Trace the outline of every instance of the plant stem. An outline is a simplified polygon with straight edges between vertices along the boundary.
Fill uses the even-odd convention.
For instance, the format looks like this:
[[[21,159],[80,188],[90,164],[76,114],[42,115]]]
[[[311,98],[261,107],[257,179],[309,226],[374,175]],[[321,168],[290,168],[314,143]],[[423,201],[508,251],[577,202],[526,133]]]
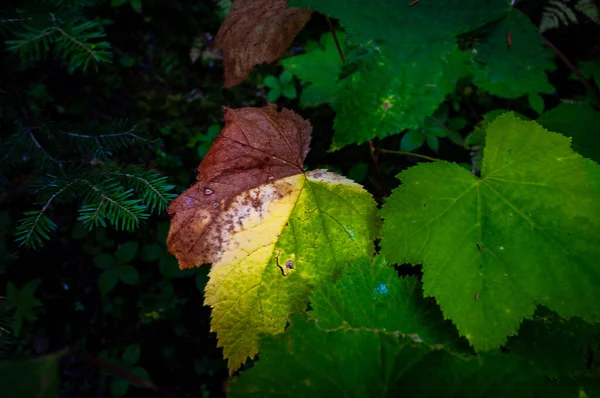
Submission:
[[[412,156],[424,159],[431,161],[436,161],[440,160],[438,159],[424,155],[415,153],[396,150],[379,149],[378,152],[382,153],[397,154],[401,155]]]
[[[556,54],[566,65],[578,78],[592,96],[597,105],[600,106],[600,99],[597,94],[595,90],[584,77],[577,67],[551,42],[543,35],[541,33],[540,35],[545,42]]]
[[[336,34],[331,21],[329,17],[326,17],[328,23],[336,46],[341,59],[342,63],[345,63],[345,58],[339,42]]]
[[[382,179],[378,161],[378,157],[379,151],[375,148],[372,140],[369,140],[369,147],[371,156],[375,167],[379,190],[380,195],[380,199],[384,198],[387,191],[387,189]],[[381,203],[381,200],[377,201]]]

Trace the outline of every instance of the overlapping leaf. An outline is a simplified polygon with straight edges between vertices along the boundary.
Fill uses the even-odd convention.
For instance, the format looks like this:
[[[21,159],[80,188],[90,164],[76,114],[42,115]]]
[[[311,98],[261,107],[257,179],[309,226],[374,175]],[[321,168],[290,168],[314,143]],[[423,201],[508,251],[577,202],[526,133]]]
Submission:
[[[291,0],[289,5],[308,7],[339,19],[354,43],[371,46],[373,55],[364,65],[359,65],[356,72],[346,79],[338,94],[334,107],[337,113],[334,126],[335,132],[332,148],[334,150],[351,143],[361,143],[376,137],[382,138],[409,129],[416,129],[423,125],[425,118],[433,114],[445,97],[454,90],[457,80],[468,73],[465,63],[466,55],[461,53],[456,46],[456,36],[471,30],[502,15],[507,10],[507,6],[498,1],[470,0],[466,1],[428,1],[409,8],[407,4],[383,0],[372,1],[367,5],[356,0],[340,2],[324,2],[313,0]]]
[[[527,94],[552,93],[555,89],[548,81],[548,76],[545,72],[553,70],[556,66],[552,61],[553,53],[544,44],[535,25],[530,22],[528,17],[518,10],[512,9],[505,18],[496,25],[483,40],[481,44],[475,47],[476,53],[474,59],[477,64],[474,81],[478,86],[494,95],[506,98],[517,98]]]
[[[395,190],[383,208],[382,252],[392,261],[400,263],[423,264],[425,294],[436,298],[446,317],[451,319],[477,350],[488,350],[503,344],[508,334],[515,333],[523,319],[532,317],[537,304],[542,304],[564,317],[579,316],[589,321],[600,321],[600,307],[589,303],[600,303],[600,264],[600,234],[600,167],[569,149],[569,140],[560,134],[549,132],[536,123],[519,120],[511,113],[498,117],[488,128],[481,179],[455,164],[444,162],[420,165],[399,174],[403,184]]]
[[[254,65],[273,62],[288,48],[295,37],[310,18],[312,11],[299,9],[286,8],[287,0],[234,0],[227,16],[220,28],[215,38],[215,47],[223,50],[225,74],[225,81],[224,88],[234,86],[242,82],[250,73]]]
[[[405,129],[415,129],[421,127],[428,116],[432,115],[443,101],[446,95],[454,90],[457,80],[468,73],[466,66],[466,56],[460,52],[454,42],[444,42],[430,45],[426,49],[415,51],[413,55],[401,61],[397,59],[380,56],[375,58],[356,73],[344,80],[334,107],[337,113],[334,125],[335,133],[331,149],[337,149],[352,143],[363,143],[375,137],[383,138],[400,132]]]
[[[300,98],[300,103],[301,107],[316,106],[323,103],[332,103],[337,93],[338,89],[337,79],[341,71],[342,63],[339,53],[331,33],[325,33],[321,38],[320,43],[310,42],[305,46],[306,53],[282,60],[281,63],[285,69],[295,75],[304,82],[310,84],[303,88]],[[339,32],[337,36],[343,50],[343,45],[345,38],[345,34]]]
[[[173,217],[168,242],[170,250],[178,257],[181,268],[213,262],[206,289],[205,304],[213,307],[211,329],[216,332],[232,372],[258,351],[257,342],[259,333],[275,334],[283,331],[289,314],[303,310],[312,288],[323,281],[335,278],[346,264],[357,257],[372,254],[379,222],[374,200],[359,184],[321,169],[304,174],[302,163],[308,149],[310,125],[293,112],[286,110],[279,112],[271,105],[261,109],[246,108],[236,111],[226,110],[226,125],[199,168],[199,182],[179,197],[169,209]]]
[[[457,341],[456,330],[444,320],[435,304],[422,298],[420,283],[414,278],[398,278],[392,268],[379,258],[372,262],[366,258],[349,266],[336,284],[326,284],[316,289],[311,296],[311,306],[315,309],[307,316],[294,316],[286,336],[271,337],[261,340],[261,357],[252,369],[244,372],[231,386],[230,395],[234,397],[248,396],[331,397],[397,397],[402,396],[439,397],[442,390],[444,396],[460,397],[553,396],[568,396],[584,389],[575,381],[549,382],[537,365],[513,354],[504,354],[498,351],[477,357],[462,354],[449,348]]]
[[[537,119],[537,122],[549,130],[558,132],[573,139],[572,145],[573,149],[582,155],[600,163],[600,113],[586,104],[580,103],[563,103],[558,106],[545,113]]]

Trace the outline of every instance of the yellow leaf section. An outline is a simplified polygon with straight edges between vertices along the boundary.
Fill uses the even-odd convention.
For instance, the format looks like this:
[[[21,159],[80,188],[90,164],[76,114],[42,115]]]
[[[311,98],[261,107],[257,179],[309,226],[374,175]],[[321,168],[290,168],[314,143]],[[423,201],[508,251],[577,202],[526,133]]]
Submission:
[[[230,371],[234,372],[250,357],[258,354],[258,338],[261,333],[276,334],[284,331],[289,313],[305,310],[307,299],[314,286],[324,280],[334,280],[345,265],[360,257],[374,254],[374,243],[380,224],[374,199],[360,185],[338,175],[321,170],[289,177],[248,190],[239,195],[222,215],[230,227],[222,230],[221,238],[225,247],[218,261],[212,265],[209,282],[206,288],[205,305],[212,307],[211,331],[216,332]]]

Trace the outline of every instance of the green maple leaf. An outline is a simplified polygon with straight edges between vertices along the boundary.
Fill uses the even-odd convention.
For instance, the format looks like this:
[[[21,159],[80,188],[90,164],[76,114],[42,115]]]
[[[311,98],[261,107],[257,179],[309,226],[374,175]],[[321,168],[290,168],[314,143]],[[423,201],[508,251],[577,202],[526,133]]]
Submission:
[[[310,299],[313,310],[306,316],[294,315],[286,335],[262,338],[261,343],[261,357],[250,370],[244,371],[239,378],[230,384],[230,397],[252,396],[269,397],[279,396],[302,397],[399,397],[403,396],[430,397],[448,396],[455,397],[558,396],[568,396],[582,390],[577,381],[552,382],[546,380],[541,369],[518,355],[497,351],[476,357],[454,350],[458,337],[454,328],[444,320],[436,304],[423,298],[420,284],[415,277],[399,278],[393,268],[389,267],[381,257],[372,262],[368,259],[362,259],[348,266],[337,283],[326,283],[316,288]]]
[[[495,118],[487,129],[486,144],[480,179],[456,164],[441,161],[410,168],[398,176],[404,183],[393,192],[383,209],[382,252],[391,261],[400,263],[423,264],[425,294],[436,298],[445,316],[453,321],[462,335],[479,351],[492,349],[504,343],[508,334],[515,333],[523,319],[532,317],[537,304],[543,305],[565,317],[579,316],[589,321],[597,321],[600,311],[598,306],[589,304],[600,302],[600,268],[598,263],[600,248],[600,166],[580,156],[569,147],[569,139],[559,134],[550,132],[533,122],[520,120],[511,113]]]
[[[344,80],[334,106],[337,113],[334,125],[335,132],[332,145],[333,151],[351,143],[363,143],[375,137],[383,138],[400,132],[405,129],[417,129],[423,125],[426,117],[431,116],[444,100],[446,95],[454,91],[457,80],[467,74],[466,55],[460,52],[453,40],[430,45],[421,50],[416,51],[406,59],[393,58],[382,56],[377,57]]]
[[[340,20],[353,43],[367,45],[372,48],[371,56],[364,60],[365,64],[352,69],[357,71],[345,79],[339,90],[334,106],[337,114],[334,126],[335,133],[331,149],[335,150],[352,143],[362,143],[376,137],[381,138],[423,125],[425,117],[431,116],[448,94],[454,90],[457,80],[469,72],[465,65],[466,55],[460,52],[455,44],[457,35],[472,30],[505,14],[510,7],[500,1],[485,0],[449,1],[434,0],[421,3],[416,7],[410,7],[406,4],[383,0],[370,1],[367,8],[363,2],[357,0],[324,2],[315,0],[292,0],[287,4],[291,7],[309,7]],[[437,144],[431,140],[433,147]]]
[[[517,98],[527,94],[546,93],[554,93],[554,87],[548,82],[548,78],[545,72],[554,70],[557,66],[552,62],[553,54],[544,44],[535,25],[531,23],[528,17],[519,10],[512,9],[505,18],[494,27],[488,36],[484,39],[482,44],[475,47],[476,53],[474,60],[478,66],[475,71],[474,82],[478,86],[494,95],[505,98]],[[508,41],[510,33],[510,46]]]
[[[435,0],[421,1],[416,7],[408,7],[408,3],[388,0],[373,0],[366,3],[360,0],[335,0],[331,1],[313,0],[288,0],[288,7],[300,7],[309,8],[339,20],[354,42],[359,43],[377,42],[386,54],[400,57],[410,54],[417,49],[442,41],[446,41],[460,34],[474,29],[498,18],[511,9],[505,2],[496,0]]]
[[[302,81],[309,84],[303,88],[300,97],[300,106],[305,107],[316,106],[325,103],[333,103],[338,90],[337,79],[340,73],[342,65],[340,56],[331,33],[326,33],[321,36],[320,43],[311,41],[305,46],[306,53],[285,59],[281,61],[281,65],[288,71],[296,76]],[[345,34],[341,33],[336,34],[344,52],[344,46]]]
[[[572,137],[573,141],[572,146],[578,153],[595,161],[600,163],[600,143],[598,127],[600,124],[600,113],[588,105],[581,103],[562,103],[539,117],[536,121],[549,130],[558,132],[564,135]]]

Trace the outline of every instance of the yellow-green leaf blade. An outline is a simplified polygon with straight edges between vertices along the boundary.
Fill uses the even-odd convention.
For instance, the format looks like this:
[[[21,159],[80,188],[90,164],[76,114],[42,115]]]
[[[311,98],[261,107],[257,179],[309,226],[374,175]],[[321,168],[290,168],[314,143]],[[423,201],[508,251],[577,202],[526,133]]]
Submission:
[[[374,240],[378,227],[375,203],[372,198],[361,186],[335,174],[319,170],[289,177],[251,189],[238,197],[222,217],[231,217],[232,230],[223,232],[223,239],[227,241],[220,260],[213,264],[206,290],[205,304],[213,307],[211,329],[216,332],[232,372],[258,352],[258,336],[262,333],[275,334],[283,331],[290,313],[303,310],[313,286],[324,280],[332,280],[340,273],[344,265],[361,256],[372,254]]]

